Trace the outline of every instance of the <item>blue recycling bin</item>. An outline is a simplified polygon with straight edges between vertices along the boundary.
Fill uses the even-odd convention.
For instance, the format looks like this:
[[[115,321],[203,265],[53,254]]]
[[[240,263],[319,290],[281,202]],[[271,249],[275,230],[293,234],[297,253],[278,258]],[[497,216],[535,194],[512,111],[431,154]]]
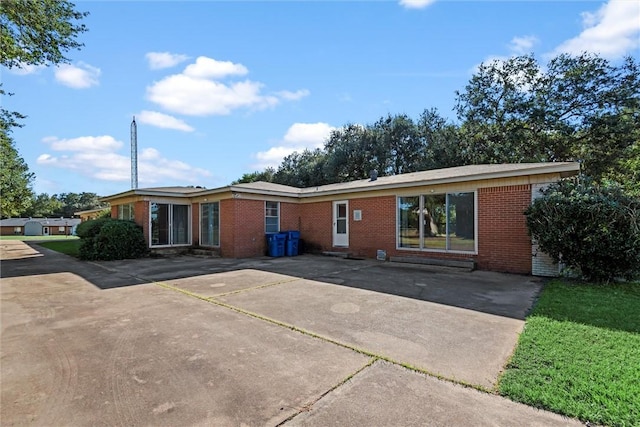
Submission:
[[[287,231],[286,250],[286,256],[297,256],[299,253],[299,249],[300,231]]]
[[[272,257],[281,257],[285,255],[285,243],[287,235],[284,233],[277,233],[273,234],[268,234],[267,237],[268,254]]]

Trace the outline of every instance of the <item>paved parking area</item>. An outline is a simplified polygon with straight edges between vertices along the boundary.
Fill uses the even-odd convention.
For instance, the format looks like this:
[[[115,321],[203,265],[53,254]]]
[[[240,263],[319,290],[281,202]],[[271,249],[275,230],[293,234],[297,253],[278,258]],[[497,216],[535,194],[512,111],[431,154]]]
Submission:
[[[392,264],[311,256],[238,260],[183,257],[92,263],[81,262],[34,245],[2,240],[0,380],[1,425],[471,425],[581,425],[573,420],[508,401],[491,393],[499,374],[514,347],[526,313],[540,289],[541,282],[531,277]]]

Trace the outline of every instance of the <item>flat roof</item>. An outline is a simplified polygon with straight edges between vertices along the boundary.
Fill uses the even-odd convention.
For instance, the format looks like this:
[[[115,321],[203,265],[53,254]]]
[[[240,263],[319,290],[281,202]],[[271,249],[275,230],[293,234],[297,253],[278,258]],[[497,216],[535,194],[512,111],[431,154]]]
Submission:
[[[581,166],[576,162],[551,162],[547,163],[523,163],[471,165],[422,171],[396,175],[378,177],[374,180],[368,179],[304,188],[299,188],[261,181],[249,183],[237,184],[211,189],[204,189],[200,187],[161,187],[131,190],[102,198],[101,200],[107,201],[123,197],[136,195],[174,197],[187,197],[204,196],[227,191],[245,193],[302,198],[376,190],[413,187],[481,180],[559,173],[563,176],[571,176],[579,172]]]
[[[10,226],[24,226],[30,222],[36,222],[41,224],[44,226],[73,226],[78,224],[82,221],[77,218],[8,218],[0,220],[0,225],[5,227]]]

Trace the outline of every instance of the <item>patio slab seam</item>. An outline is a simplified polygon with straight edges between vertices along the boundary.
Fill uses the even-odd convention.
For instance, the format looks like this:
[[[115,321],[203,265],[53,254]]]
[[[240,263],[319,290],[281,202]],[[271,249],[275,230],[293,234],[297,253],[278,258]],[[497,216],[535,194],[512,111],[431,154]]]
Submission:
[[[495,395],[496,393],[491,389],[476,384],[472,384],[461,380],[453,379],[437,373],[413,365],[409,363],[399,361],[387,356],[370,351],[308,330],[303,328],[253,312],[235,306],[216,299],[215,297],[210,297],[201,295],[163,282],[151,282],[154,284],[165,289],[180,293],[215,305],[221,307],[226,308],[241,314],[282,327],[302,334],[317,339],[345,348],[372,358],[375,360],[382,360],[390,363],[418,373],[425,374],[438,379],[470,388],[489,394]]]
[[[216,298],[229,296],[249,291],[262,289],[282,284],[298,281],[299,280],[304,280],[300,278],[294,278],[292,279],[282,280],[261,285],[247,288],[240,289],[219,294],[213,295],[207,298]]]
[[[331,387],[321,394],[316,398],[302,406],[299,411],[289,416],[284,420],[276,425],[275,427],[279,427],[284,425],[291,421],[296,417],[303,413],[311,410],[313,406],[321,400],[326,396],[345,384],[356,376],[361,373],[379,360],[375,358],[371,358],[367,363]]]

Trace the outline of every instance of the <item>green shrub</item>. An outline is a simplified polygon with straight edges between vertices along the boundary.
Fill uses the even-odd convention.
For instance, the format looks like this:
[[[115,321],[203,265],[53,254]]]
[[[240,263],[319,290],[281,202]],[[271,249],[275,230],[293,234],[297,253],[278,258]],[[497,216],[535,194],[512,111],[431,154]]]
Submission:
[[[79,251],[79,258],[86,260],[111,260],[133,258],[138,258],[146,255],[148,251],[142,228],[131,221],[120,220],[108,218],[102,218],[82,223],[87,225],[81,229],[78,227],[77,233],[82,239]]]
[[[620,188],[613,185],[595,185],[591,180],[581,177],[575,179],[563,180],[553,184],[543,191],[543,197],[536,199],[525,212],[530,235],[538,242],[540,249],[548,254],[557,262],[563,262],[569,267],[578,269],[585,278],[594,281],[609,281],[619,277],[632,278],[640,273],[640,201],[624,194]]]
[[[76,231],[76,235],[81,238],[90,238],[94,237],[99,234],[102,227],[105,223],[109,221],[113,221],[113,218],[101,218],[82,222],[77,226]]]

